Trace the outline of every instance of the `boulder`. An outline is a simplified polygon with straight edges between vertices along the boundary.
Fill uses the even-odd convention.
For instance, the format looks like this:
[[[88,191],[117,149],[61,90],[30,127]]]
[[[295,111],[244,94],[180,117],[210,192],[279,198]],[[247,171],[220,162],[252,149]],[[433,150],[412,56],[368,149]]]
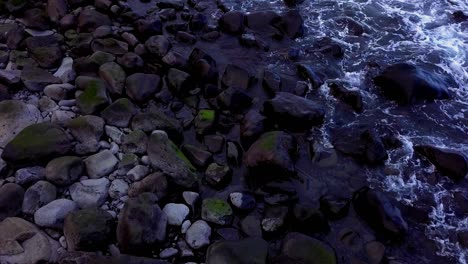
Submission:
[[[333,18],[337,26],[345,30],[346,30],[349,35],[360,36],[365,32],[364,27],[361,23],[357,21],[350,17],[344,16],[340,17]]]
[[[8,217],[13,217],[17,215],[21,212],[21,209],[24,197],[24,189],[20,186],[16,184],[12,183],[8,183],[0,187],[0,221],[2,221]]]
[[[250,179],[254,185],[260,185],[278,178],[290,176],[295,174],[294,156],[297,148],[295,140],[291,135],[281,131],[272,131],[264,134],[256,141],[251,146],[246,153],[244,159],[245,164],[249,170]]]
[[[462,153],[455,151],[434,146],[426,145],[420,145],[414,147],[415,151],[426,157],[437,169],[440,173],[447,176],[453,180],[458,181],[463,180],[466,176],[468,172],[468,158]]]
[[[358,113],[362,111],[363,105],[362,96],[358,89],[348,89],[338,84],[334,83],[330,83],[329,86],[331,94],[335,97],[353,108],[354,111],[358,112]]]
[[[27,104],[17,100],[6,100],[0,102],[0,147],[5,147],[8,142],[17,134],[22,130],[28,126],[35,123],[41,121],[41,115],[39,110],[35,106]]]
[[[281,253],[293,262],[290,263],[316,264],[336,264],[337,262],[336,255],[333,249],[328,245],[314,238],[304,235],[300,233],[289,233],[283,241]]]
[[[206,260],[207,264],[229,263],[244,264],[267,264],[268,247],[268,243],[260,238],[248,238],[243,240],[235,241],[220,241],[216,242],[209,247],[207,251]]]
[[[62,52],[56,38],[48,36],[39,36],[35,37],[30,37],[25,40],[26,45],[33,59],[35,59],[39,66],[45,68],[55,68],[59,66],[62,60]]]
[[[263,112],[267,118],[271,119],[271,121],[276,123],[279,127],[293,131],[301,131],[309,129],[313,126],[320,125],[323,123],[325,112],[324,107],[320,104],[311,100],[293,94],[282,92],[278,92],[274,98],[265,102],[263,106]]]
[[[446,79],[435,73],[426,70],[418,66],[404,63],[388,66],[381,74],[374,78],[374,83],[381,88],[385,96],[401,105],[405,105],[414,104],[423,101],[432,101],[436,99],[449,99],[449,94],[448,89],[449,85]]]
[[[81,113],[87,115],[99,112],[107,106],[109,102],[109,99],[107,91],[106,84],[103,80],[97,79],[93,80],[90,80],[87,84],[84,90],[76,99],[76,104],[79,109]]]
[[[40,123],[31,125],[25,128],[12,140],[6,145],[2,154],[2,159],[8,162],[19,164],[34,163],[43,162],[60,155],[66,154],[71,149],[71,143],[69,138],[65,131],[60,127],[54,124],[48,123]]]
[[[107,249],[108,245],[112,240],[114,229],[114,219],[108,212],[98,208],[88,208],[70,212],[65,219],[63,231],[67,244],[67,249],[71,251],[77,251],[81,250],[88,251],[104,250]]]
[[[303,63],[299,63],[296,67],[298,75],[303,79],[309,82],[311,85],[313,89],[319,89],[322,84],[323,86],[325,77],[315,69],[312,65]]]
[[[56,199],[57,191],[56,187],[52,184],[46,181],[39,181],[27,189],[24,195],[24,199],[22,205],[22,212],[26,214],[32,215],[40,208]]]
[[[193,187],[197,180],[196,170],[186,157],[173,142],[169,139],[167,134],[163,131],[154,131],[150,137],[148,144],[148,155],[150,163],[154,169],[160,170],[164,173],[176,184],[187,188]]]
[[[296,10],[291,10],[287,11],[281,15],[281,19],[279,21],[275,22],[275,26],[280,29],[283,33],[285,35],[293,39],[304,36],[305,27],[304,29],[303,19],[299,11],[300,10],[294,9]]]
[[[73,201],[66,199],[59,199],[53,201],[42,207],[37,210],[34,215],[34,222],[39,226],[49,228],[54,228],[59,229],[63,228],[64,219],[69,213],[78,209],[77,204]]]
[[[136,73],[129,76],[126,81],[126,93],[130,99],[136,102],[145,102],[152,98],[157,91],[159,90],[160,78],[158,75],[152,74]]]
[[[117,240],[119,243],[119,247],[122,252],[130,252],[134,253],[151,252],[158,243],[164,242],[166,237],[167,217],[156,203],[158,198],[154,195],[149,193],[144,193],[135,198],[131,198],[126,201],[121,213],[117,228]]]
[[[101,116],[105,121],[107,125],[124,128],[128,127],[132,118],[136,113],[137,111],[134,105],[131,101],[126,98],[120,98],[106,108],[101,112]]]
[[[400,210],[395,205],[384,193],[364,187],[356,191],[353,196],[353,206],[358,215],[370,225],[377,233],[385,236],[391,239],[395,239],[397,240],[403,238],[406,234],[408,230],[408,226],[401,214]]]
[[[81,159],[77,157],[69,156],[65,156],[63,157],[57,158],[49,162],[46,167],[45,172],[45,176],[48,181],[56,185],[61,186],[68,186],[80,178],[83,174],[84,169],[84,165]]]

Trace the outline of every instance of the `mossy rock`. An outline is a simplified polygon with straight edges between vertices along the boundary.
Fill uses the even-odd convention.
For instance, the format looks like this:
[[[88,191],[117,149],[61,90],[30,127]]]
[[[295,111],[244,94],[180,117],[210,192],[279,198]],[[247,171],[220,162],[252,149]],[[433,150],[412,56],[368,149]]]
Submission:
[[[5,161],[17,164],[18,163],[22,164],[39,163],[50,160],[51,158],[65,154],[70,150],[71,146],[70,140],[64,129],[54,124],[48,123],[40,123],[31,125],[25,128],[11,141],[7,144],[2,155],[2,157]]]
[[[201,134],[206,134],[213,131],[215,127],[216,119],[216,114],[215,110],[208,109],[204,109],[199,111],[195,119],[195,127],[198,134],[203,135]]]
[[[207,249],[206,263],[209,264],[227,263],[232,264],[266,264],[268,252],[268,243],[260,238],[248,238],[243,240],[235,241],[219,241],[213,244]]]
[[[290,259],[297,261],[298,263],[309,264],[336,264],[336,256],[334,250],[329,246],[323,242],[314,238],[304,235],[300,233],[291,233],[286,236],[283,242],[282,250],[282,254]]]
[[[233,213],[232,209],[229,204],[225,201],[220,199],[214,198],[208,198],[202,201],[202,219],[206,220],[206,221],[221,225],[231,225],[233,218]]]
[[[84,92],[79,95],[76,101],[77,106],[80,110],[82,114],[91,114],[96,113],[103,109],[109,103],[109,99],[107,93],[106,85],[104,81],[100,80],[90,80],[87,84]]]
[[[120,98],[106,108],[102,111],[101,116],[106,122],[106,124],[113,126],[120,127],[128,127],[129,123],[132,118],[136,113],[136,109],[134,105],[131,101],[126,98]]]

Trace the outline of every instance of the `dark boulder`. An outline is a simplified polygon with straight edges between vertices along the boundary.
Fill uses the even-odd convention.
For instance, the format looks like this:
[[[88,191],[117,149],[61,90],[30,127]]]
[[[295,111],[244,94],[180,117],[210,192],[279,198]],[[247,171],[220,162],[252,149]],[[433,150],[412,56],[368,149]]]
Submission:
[[[310,65],[301,63],[297,65],[297,71],[299,76],[305,80],[309,81],[314,89],[318,89],[324,82],[324,77],[322,74],[318,73],[316,69]]]
[[[253,100],[248,94],[241,90],[236,88],[231,87],[218,94],[217,101],[220,107],[227,109],[233,112],[239,113],[247,111],[252,104]]]
[[[447,176],[455,181],[459,181],[465,178],[468,172],[468,158],[464,154],[459,152],[428,145],[420,145],[414,147],[415,151],[424,156],[435,166],[440,173]]]
[[[160,78],[158,75],[152,74],[136,73],[129,76],[126,80],[126,93],[130,98],[136,102],[145,102],[151,99],[158,90],[159,88]]]
[[[190,71],[192,76],[195,81],[202,82],[213,83],[217,83],[218,79],[218,71],[216,61],[208,54],[198,48],[194,48],[191,53],[189,57],[188,61],[191,71]]]
[[[400,239],[404,237],[408,230],[408,226],[401,214],[400,210],[395,205],[384,193],[364,187],[356,191],[353,196],[353,206],[358,215],[370,225],[377,233],[382,235],[391,239]]]
[[[92,32],[97,28],[100,26],[110,26],[112,23],[108,16],[97,11],[95,9],[85,8],[84,10],[80,12],[80,14],[78,18],[78,28],[80,32]]]
[[[453,20],[458,23],[465,22],[463,21],[468,21],[468,15],[466,15],[463,11],[459,10],[457,11],[455,11],[452,15]]]
[[[364,32],[364,27],[362,24],[350,17],[338,17],[334,19],[337,26],[343,29],[347,30],[348,34],[356,36],[361,36]]]
[[[382,89],[385,96],[401,105],[405,105],[417,103],[425,100],[430,101],[437,99],[448,99],[449,97],[447,81],[441,76],[417,66],[405,63],[401,63],[390,66],[384,70],[381,74],[374,78],[374,83]]]
[[[130,124],[130,121],[137,111],[135,107],[131,101],[126,98],[120,98],[106,108],[101,112],[101,117],[105,120],[106,124],[113,126],[125,128]]]
[[[208,248],[206,258],[206,263],[209,264],[230,263],[243,264],[266,264],[268,252],[268,243],[260,238],[248,238],[243,240],[235,241],[219,241],[213,244]]]
[[[330,83],[329,86],[331,94],[338,99],[343,102],[352,107],[354,111],[358,112],[358,113],[362,111],[363,105],[362,96],[358,89],[348,89],[341,85],[334,83]]]
[[[293,131],[301,131],[309,129],[313,126],[320,125],[323,123],[325,112],[323,106],[316,102],[296,95],[284,92],[278,92],[274,98],[265,102],[263,106],[263,111],[264,115],[281,128]]]
[[[219,24],[222,30],[228,33],[235,34],[239,34],[243,32],[244,28],[244,15],[242,12],[236,11],[230,11],[226,13],[219,19]]]
[[[0,222],[4,220],[5,218],[9,217],[13,217],[17,215],[21,212],[24,195],[24,189],[20,186],[16,184],[12,183],[8,183],[0,187]]]
[[[250,79],[250,75],[248,71],[236,65],[229,64],[225,69],[224,73],[223,73],[221,81],[224,86],[227,87],[231,87],[238,88],[242,90],[247,90],[249,87]]]
[[[182,126],[178,120],[167,115],[161,111],[154,111],[146,113],[141,113],[134,116],[131,123],[132,130],[141,130],[145,132],[150,133],[155,130],[162,130],[166,132],[171,140],[178,142],[182,139]]]
[[[303,36],[305,30],[303,22],[303,18],[298,10],[289,10],[282,14],[280,20],[275,22],[274,25],[278,28],[283,32],[283,34],[292,39],[298,38]]]
[[[336,255],[334,249],[328,245],[321,241],[311,237],[304,235],[300,233],[289,233],[283,241],[281,253],[291,261],[290,263],[313,264],[336,264],[337,262]]]

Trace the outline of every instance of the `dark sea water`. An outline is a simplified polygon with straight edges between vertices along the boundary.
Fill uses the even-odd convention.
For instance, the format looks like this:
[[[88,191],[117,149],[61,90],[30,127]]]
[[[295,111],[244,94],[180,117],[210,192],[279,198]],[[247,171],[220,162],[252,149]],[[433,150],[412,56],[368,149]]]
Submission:
[[[337,79],[330,80],[320,88],[318,96],[329,105],[326,125],[315,133],[315,142],[325,150],[332,148],[329,139],[329,130],[334,127],[345,126],[355,122],[385,124],[396,130],[405,146],[392,152],[383,170],[373,169],[357,169],[354,173],[365,174],[369,183],[376,188],[383,189],[409,208],[422,208],[429,214],[429,221],[418,228],[421,232],[413,236],[424,235],[435,243],[434,248],[436,255],[449,257],[446,263],[453,261],[468,263],[468,251],[461,248],[454,237],[457,232],[468,229],[468,217],[454,214],[455,205],[454,194],[468,192],[466,181],[455,184],[447,179],[441,178],[434,182],[427,176],[434,173],[434,167],[413,157],[413,144],[431,144],[460,151],[468,155],[468,23],[455,23],[452,18],[452,13],[457,10],[468,11],[468,0],[366,0],[341,0],[319,1],[307,0],[297,6],[305,20],[306,30],[305,37],[296,40],[293,45],[302,51],[302,60],[309,61],[316,67],[325,71],[332,70]],[[365,79],[373,62],[384,65],[401,62],[408,62],[428,67],[441,74],[451,76],[451,100],[410,107],[400,107],[395,104],[382,99],[375,90]],[[336,100],[329,95],[327,83],[335,80],[344,81],[351,88],[359,88],[364,97],[365,106],[363,114],[351,116],[336,108]],[[330,37],[346,48],[344,59],[337,61],[325,61],[306,52],[319,37]],[[282,11],[289,9],[282,1],[249,0],[249,1],[232,2],[233,8],[247,12],[272,9]],[[364,25],[365,33],[361,36],[352,36],[335,22],[336,17],[348,16]],[[292,70],[293,65],[286,60],[283,51],[273,51],[268,55],[271,69],[281,69],[285,72]],[[438,263],[442,260],[433,260],[420,256],[412,263]],[[331,177],[326,172],[319,172],[325,177]]]

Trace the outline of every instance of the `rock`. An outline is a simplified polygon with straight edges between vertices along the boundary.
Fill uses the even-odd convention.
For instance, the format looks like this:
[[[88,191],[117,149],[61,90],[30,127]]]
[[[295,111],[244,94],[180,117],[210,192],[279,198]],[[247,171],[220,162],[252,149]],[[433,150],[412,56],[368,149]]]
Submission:
[[[169,116],[165,114],[161,111],[154,111],[147,113],[136,114],[132,120],[131,126],[133,130],[141,130],[147,133],[150,133],[156,130],[162,130],[166,132],[171,140],[177,142],[181,141],[183,128],[178,120]]]
[[[432,101],[436,99],[448,99],[449,97],[448,88],[449,86],[446,80],[438,75],[428,71],[418,66],[404,63],[388,66],[381,74],[374,78],[374,83],[382,89],[385,96],[401,105],[405,105],[414,104],[423,101]]]
[[[186,156],[192,164],[199,168],[205,168],[212,158],[212,154],[211,153],[193,145],[186,144],[184,145],[183,145],[182,149]]]
[[[104,25],[110,26],[113,24],[112,23],[108,16],[99,12],[94,9],[88,8],[86,8],[81,11],[79,16],[78,19],[78,30],[81,32],[92,32],[97,28]]]
[[[243,240],[235,241],[219,241],[213,244],[207,249],[206,264],[228,263],[251,264],[267,264],[268,247],[268,243],[260,238],[248,238]]]
[[[181,42],[184,43],[192,44],[193,45],[197,40],[196,36],[184,31],[178,31],[176,34],[176,39]]]
[[[311,235],[315,233],[326,233],[330,231],[330,228],[327,220],[323,214],[320,210],[320,206],[318,202],[314,202],[310,203],[297,203],[293,208],[293,214],[294,218],[293,220],[293,224],[298,231]]]
[[[454,22],[461,23],[468,20],[468,15],[466,15],[463,11],[459,10],[458,10],[454,12],[453,11],[452,18],[456,21]]]
[[[107,200],[110,183],[109,179],[103,178],[98,179],[94,179],[84,180],[74,184],[70,186],[70,194],[73,201],[81,208],[96,207],[100,207]]]
[[[183,204],[167,203],[163,209],[163,211],[166,215],[168,220],[168,224],[170,225],[181,226],[184,221],[187,217],[190,212],[189,208],[185,205]]]
[[[381,139],[377,136],[375,131],[371,128],[363,125],[357,125],[359,126],[343,127],[336,130],[332,135],[332,143],[336,150],[342,153],[353,157],[358,160],[371,165],[379,164],[388,158],[385,147]]]
[[[150,171],[149,168],[143,165],[137,165],[129,171],[128,170],[127,177],[127,178],[132,181],[138,181],[145,177]]]
[[[162,0],[157,3],[158,8],[165,9],[171,8],[174,9],[178,11],[182,10],[184,7],[184,2],[186,1],[178,0]]]
[[[256,201],[254,196],[250,194],[243,192],[234,192],[229,195],[231,204],[238,209],[246,211],[253,210],[256,206]]]
[[[20,218],[12,217],[0,222],[0,245],[2,245],[0,252],[0,263],[30,264],[33,263],[56,263],[57,259],[57,251],[59,247],[58,243],[52,239],[36,227],[35,225]]]
[[[163,131],[154,131],[150,137],[148,144],[148,155],[153,168],[161,171],[171,178],[171,180],[178,185],[189,188],[196,184],[197,177],[195,173],[195,169],[185,156],[169,138],[167,134]]]
[[[32,215],[40,208],[56,199],[57,191],[55,186],[50,183],[46,181],[38,181],[26,190],[24,195],[24,199],[22,205],[22,212],[26,214]]]
[[[338,220],[347,216],[348,214],[350,204],[350,200],[348,199],[343,198],[330,195],[327,195],[320,198],[320,210],[331,220]]]
[[[36,163],[48,160],[56,156],[63,155],[69,151],[71,147],[69,138],[63,129],[56,125],[49,123],[40,123],[31,125],[25,128],[12,140],[6,145],[2,154],[2,159],[8,162],[17,164]]]
[[[329,86],[331,94],[338,99],[342,101],[350,106],[357,112],[361,112],[363,107],[363,103],[361,94],[358,89],[353,89],[351,90],[339,85],[335,83],[330,83]]]
[[[198,113],[195,119],[194,124],[197,134],[202,135],[207,134],[214,131],[215,129],[215,124],[217,120],[215,111],[210,109],[203,109],[198,112]]]
[[[185,202],[187,204],[192,208],[192,210],[193,212],[198,204],[200,196],[198,193],[189,191],[184,191],[182,195]]]
[[[242,90],[230,87],[219,94],[217,98],[217,101],[221,109],[222,108],[226,108],[231,111],[236,113],[240,113],[245,112],[249,109],[253,102],[253,98],[243,91]]]
[[[403,218],[400,211],[384,193],[369,189],[366,187],[360,189],[354,193],[353,200],[354,208],[358,215],[363,219],[377,232],[392,239],[400,239],[404,237],[408,230],[408,226],[406,222]]]
[[[371,264],[376,264],[381,263],[384,257],[385,253],[385,246],[381,243],[377,241],[371,241],[366,244],[365,247],[368,258],[369,259]]]
[[[147,135],[142,131],[140,130],[134,130],[129,134],[125,135],[122,140],[122,150],[127,153],[145,154],[147,149],[147,145],[148,139]]]
[[[55,84],[49,85],[44,88],[44,94],[50,98],[56,101],[58,101],[70,98],[72,93],[75,89],[73,85],[66,83],[62,84]]]
[[[21,209],[24,197],[24,189],[20,186],[16,184],[12,183],[7,183],[7,184],[0,186],[0,221],[2,221],[8,217],[13,217],[17,215],[21,212]]]
[[[295,174],[294,157],[297,148],[294,137],[282,131],[272,131],[264,134],[254,143],[252,145],[246,153],[244,160],[245,164],[249,169],[252,180],[254,184],[261,184],[273,180],[277,178]]]
[[[23,70],[21,74],[21,80],[27,89],[32,92],[41,92],[47,85],[61,83],[62,81],[47,71],[33,66],[26,66]]]
[[[64,263],[75,264],[81,264],[85,263],[90,264],[113,263],[138,264],[169,264],[169,262],[153,258],[133,256],[124,254],[113,254],[112,256],[108,256],[97,253],[91,252],[76,251],[74,252],[66,252],[62,254],[59,263],[66,264]]]
[[[251,110],[245,114],[243,119],[240,125],[240,130],[242,142],[244,145],[249,146],[257,139],[258,139],[265,130],[266,126],[266,118],[257,111],[255,110]]]
[[[53,201],[42,207],[37,210],[34,215],[34,220],[37,225],[43,227],[49,228],[53,228],[62,229],[65,218],[69,213],[78,209],[77,204],[73,201],[66,199],[59,199]]]
[[[109,195],[112,199],[117,200],[126,195],[127,195],[129,187],[129,186],[125,181],[120,179],[115,179],[117,180],[112,181],[108,191]]]
[[[47,3],[47,13],[50,20],[54,23],[58,23],[60,19],[66,15],[68,10],[67,3],[65,0],[48,0]]]
[[[166,235],[167,218],[156,203],[157,199],[153,194],[145,193],[135,198],[131,198],[127,200],[123,209],[122,209],[117,228],[117,239],[121,251],[126,252],[145,252],[153,250],[155,245],[158,243],[164,242]],[[140,217],[133,217],[137,215]]]
[[[127,52],[122,56],[118,58],[117,57],[117,62],[124,68],[129,71],[133,72],[143,68],[144,64],[144,62],[142,58],[137,54],[132,52]]]
[[[299,132],[311,128],[312,126],[321,125],[324,119],[325,113],[323,106],[318,103],[299,96],[283,92],[278,92],[274,98],[265,102],[263,106],[263,112],[267,118],[269,118],[279,126],[279,127]]]
[[[106,108],[101,112],[101,116],[105,121],[107,125],[119,127],[123,128],[128,127],[132,118],[136,113],[137,111],[134,105],[131,101],[126,98],[120,98]]]
[[[284,34],[290,38],[294,39],[303,36],[305,31],[303,23],[303,19],[301,15],[298,10],[290,10],[288,11],[287,11],[281,15],[281,19],[278,24],[277,26]]]
[[[204,141],[205,145],[210,152],[215,153],[220,153],[223,148],[225,144],[225,140],[223,136],[221,135],[207,135],[204,137]]]
[[[87,208],[71,212],[65,219],[63,231],[66,239],[68,250],[73,251],[83,250],[86,251],[94,251],[107,249],[107,247],[112,238],[114,222],[113,217],[108,212],[98,208]]]
[[[349,35],[360,36],[364,33],[364,26],[359,22],[350,17],[338,17],[334,18],[335,22],[337,25],[339,27],[346,30]]]
[[[93,52],[101,51],[115,55],[123,55],[128,52],[128,44],[122,41],[117,40],[112,38],[107,38],[105,39],[97,39],[92,42],[91,45]]]
[[[14,85],[18,84],[21,80],[21,77],[22,71],[18,70],[5,70],[1,69],[0,72],[0,81],[5,84],[8,85]]]
[[[229,64],[225,69],[224,73],[223,73],[221,81],[224,86],[226,87],[230,87],[237,88],[242,90],[246,90],[249,88],[250,80],[250,75],[248,71],[243,68],[240,67],[235,65]]]
[[[16,171],[15,176],[15,182],[20,185],[22,186],[31,185],[37,182],[38,181],[43,180],[45,176],[45,172],[44,168],[39,166],[37,166],[33,167],[23,168]]]
[[[152,193],[156,195],[159,200],[165,197],[167,193],[168,183],[166,177],[163,173],[156,172],[149,175],[142,179],[141,181],[133,183],[130,187],[128,194],[131,197],[135,197],[142,193],[147,192]]]
[[[229,183],[231,179],[232,172],[229,166],[225,165],[220,165],[216,163],[211,163],[207,168],[205,172],[205,178],[209,185],[213,187],[218,188],[222,187]]]
[[[201,214],[203,220],[216,224],[225,226],[231,224],[234,216],[231,208],[229,204],[223,200],[215,198],[208,198],[203,200],[202,205],[202,210]]]
[[[5,147],[8,142],[17,134],[26,127],[42,120],[40,112],[37,108],[32,105],[26,104],[20,101],[14,100],[6,100],[0,102],[0,147]]]
[[[166,76],[167,83],[169,88],[175,93],[179,95],[183,95],[183,96],[187,95],[190,91],[191,90],[195,88],[193,85],[193,81],[190,75],[190,74],[175,68],[170,68],[167,75]]]
[[[265,71],[263,75],[263,79],[262,84],[263,86],[269,93],[274,94],[280,91],[281,85],[281,79],[280,75],[274,72],[270,71]]]
[[[197,220],[197,221],[193,223],[187,231],[185,238],[186,241],[189,246],[194,249],[199,249],[209,245],[210,244],[211,228],[205,221],[201,220]]]
[[[468,172],[468,158],[462,153],[455,151],[427,145],[420,145],[413,147],[416,151],[427,158],[437,169],[440,173],[447,176],[453,180],[458,181],[463,180],[466,176]]]
[[[239,34],[243,32],[244,28],[244,15],[242,12],[236,11],[229,11],[222,16],[219,21],[219,24],[222,30],[228,33],[235,34]]]
[[[95,79],[88,82],[84,90],[76,99],[76,104],[82,114],[89,115],[100,111],[106,107],[109,103],[109,99],[105,82],[99,79]]]
[[[48,36],[40,36],[36,37],[30,37],[25,40],[26,45],[33,59],[38,63],[40,67],[45,68],[54,68],[59,66],[61,62],[62,58],[62,52],[56,39],[52,37]]]
[[[109,175],[115,168],[119,161],[112,153],[112,152],[108,150],[104,150],[89,157],[84,160],[88,174],[89,178],[95,179],[103,177]]]
[[[22,19],[22,21],[26,27],[39,30],[47,30],[49,26],[48,25],[48,17],[47,17],[44,9],[38,8],[32,8],[24,11]]]
[[[241,222],[241,226],[242,232],[248,236],[249,237],[257,237],[261,238],[262,234],[261,223],[259,219],[253,215],[247,215]]]
[[[261,222],[262,229],[266,232],[270,232],[270,233],[279,231],[284,226],[286,221],[286,217],[288,213],[288,207],[282,206],[272,206],[274,207],[269,207],[265,210],[265,214]]]
[[[61,186],[68,186],[80,178],[83,174],[84,169],[84,165],[81,159],[77,157],[69,156],[57,158],[48,163],[45,170],[45,176],[47,180],[56,185]]]
[[[121,95],[123,91],[126,79],[126,74],[124,70],[123,70],[121,66],[114,62],[109,62],[100,66],[99,71],[99,75],[102,79],[106,81],[108,89],[111,94],[117,95]]]
[[[166,37],[162,35],[156,35],[158,36],[153,36],[148,39],[145,43],[145,46],[150,53],[162,58],[164,56],[165,56],[170,49],[172,45]]]
[[[157,91],[159,90],[160,78],[158,75],[152,74],[136,73],[129,76],[126,81],[126,93],[130,98],[136,102],[145,102],[152,98]]]
[[[336,256],[334,250],[328,245],[314,238],[304,235],[300,233],[289,233],[283,241],[281,253],[285,256],[289,258],[293,263],[316,264],[333,264],[337,263]]]

